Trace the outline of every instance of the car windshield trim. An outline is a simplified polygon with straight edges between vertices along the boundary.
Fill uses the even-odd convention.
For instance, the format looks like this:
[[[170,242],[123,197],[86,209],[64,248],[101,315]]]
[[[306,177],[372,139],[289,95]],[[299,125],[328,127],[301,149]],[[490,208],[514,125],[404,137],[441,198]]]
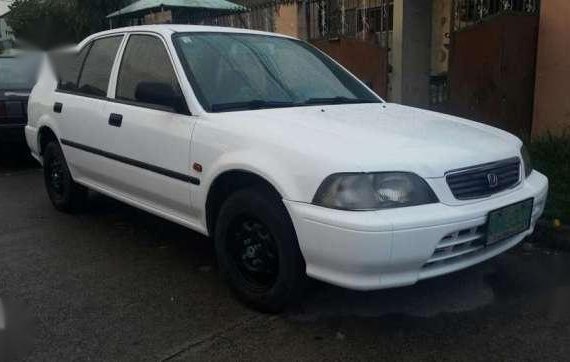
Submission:
[[[375,103],[384,104],[384,100],[371,90],[352,74],[348,72],[325,54],[307,43],[297,39],[267,34],[260,34],[241,32],[194,31],[180,32],[172,34],[172,40],[178,57],[183,67],[186,76],[198,101],[206,113],[231,112],[245,110],[255,110],[275,108],[297,107],[326,105],[357,104]],[[321,62],[320,66],[327,68],[330,72],[329,76],[343,85],[346,89],[344,93],[351,94],[351,96],[340,95],[328,97],[318,95],[314,97],[308,97],[304,99],[279,99],[255,97],[241,101],[217,102],[209,100],[205,92],[192,68],[183,48],[184,44],[181,38],[192,36],[208,36],[206,35],[237,37],[257,37],[275,39],[275,41],[287,41],[293,43],[299,47],[297,51],[303,49]],[[276,74],[268,74],[272,78]],[[281,87],[283,82],[277,81]],[[268,64],[262,63],[263,68]],[[247,49],[252,50],[248,45]]]

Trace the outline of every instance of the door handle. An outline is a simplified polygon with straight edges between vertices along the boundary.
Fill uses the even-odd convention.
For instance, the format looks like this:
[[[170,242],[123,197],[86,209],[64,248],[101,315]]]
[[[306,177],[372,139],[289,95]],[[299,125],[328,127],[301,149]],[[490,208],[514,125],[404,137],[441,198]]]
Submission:
[[[53,107],[53,111],[56,113],[60,113],[62,112],[63,104],[59,102],[55,102]]]
[[[121,127],[123,116],[120,114],[118,114],[112,113],[109,118],[109,122],[108,120],[109,125],[116,127]]]

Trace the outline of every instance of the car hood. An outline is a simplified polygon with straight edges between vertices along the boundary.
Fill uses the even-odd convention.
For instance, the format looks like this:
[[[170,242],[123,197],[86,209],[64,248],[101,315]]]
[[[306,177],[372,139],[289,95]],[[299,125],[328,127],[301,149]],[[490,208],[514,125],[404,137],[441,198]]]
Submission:
[[[442,177],[447,171],[518,156],[521,143],[515,136],[490,126],[439,113],[393,104],[355,104],[314,107],[303,107],[221,113],[216,115],[237,125],[244,132],[249,132],[279,145],[278,149],[287,148],[293,152],[306,154],[306,158],[334,164],[337,172],[354,172],[401,171],[414,172],[426,178]]]

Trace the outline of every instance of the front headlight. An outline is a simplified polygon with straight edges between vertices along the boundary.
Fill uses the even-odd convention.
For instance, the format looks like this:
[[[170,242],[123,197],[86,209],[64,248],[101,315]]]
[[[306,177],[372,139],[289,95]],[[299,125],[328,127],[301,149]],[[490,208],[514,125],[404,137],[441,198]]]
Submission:
[[[320,206],[337,209],[360,211],[385,209],[420,205],[438,202],[437,198],[427,183],[418,176],[412,173],[398,172],[385,172],[381,173],[345,173],[333,174],[325,179],[319,188],[314,198],[313,203]]]
[[[532,163],[530,155],[527,148],[523,145],[521,148],[521,154],[525,173],[525,177],[529,177],[532,172]]]

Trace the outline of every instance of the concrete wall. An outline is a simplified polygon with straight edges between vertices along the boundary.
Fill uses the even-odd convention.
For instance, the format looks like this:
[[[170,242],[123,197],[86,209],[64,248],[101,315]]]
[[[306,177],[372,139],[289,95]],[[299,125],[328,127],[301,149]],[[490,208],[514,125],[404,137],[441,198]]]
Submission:
[[[569,36],[570,0],[542,0],[538,47],[533,127],[533,138],[551,132],[559,135],[566,130],[570,133],[570,41]]]
[[[440,75],[448,72],[449,57],[450,31],[452,0],[433,0],[432,26],[431,75]]]
[[[427,107],[429,104],[429,82],[431,62],[431,34],[432,2],[424,0],[403,0],[403,21],[401,67],[401,102],[404,104],[419,107]]]
[[[388,76],[389,80],[388,91],[388,101],[392,102],[401,103],[402,101],[402,90],[403,44],[404,9],[404,0],[394,0],[392,46],[390,57],[390,61],[391,71]]]
[[[302,34],[299,34],[300,26],[299,22],[300,18],[298,9],[298,5],[296,3],[288,5],[282,5],[278,6],[275,16],[275,32],[295,37],[298,37]]]

